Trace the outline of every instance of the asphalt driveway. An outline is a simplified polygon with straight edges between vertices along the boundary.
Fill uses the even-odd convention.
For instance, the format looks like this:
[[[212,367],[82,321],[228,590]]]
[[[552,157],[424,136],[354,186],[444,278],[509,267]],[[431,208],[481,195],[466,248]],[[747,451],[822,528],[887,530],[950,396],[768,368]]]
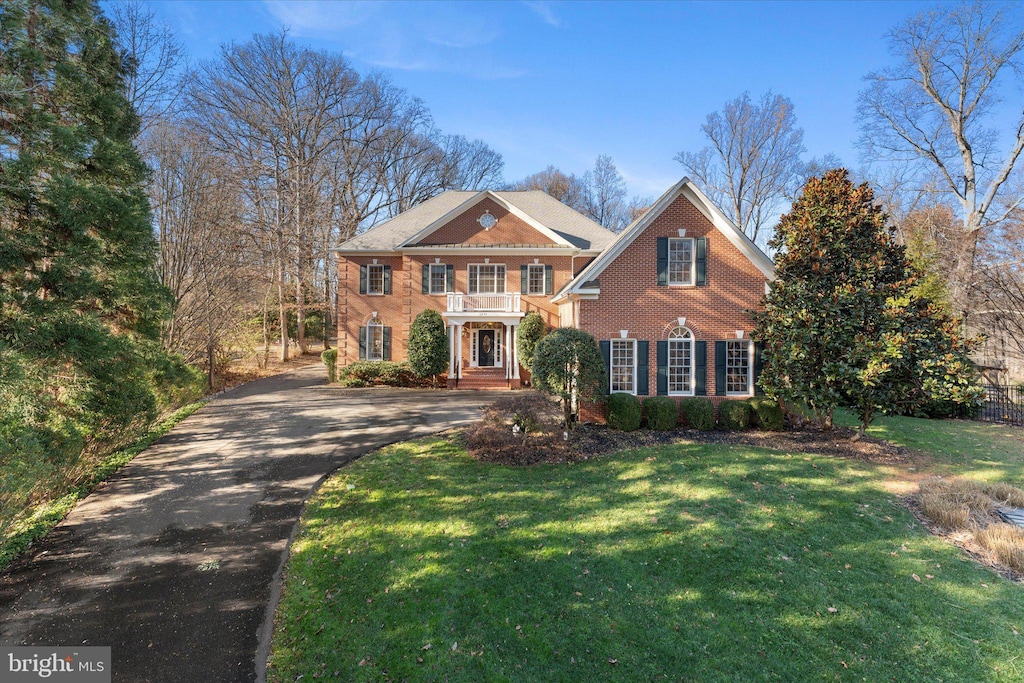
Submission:
[[[222,395],[182,423],[86,498],[49,536],[0,576],[0,645],[83,645],[112,646],[113,681],[262,681],[280,577],[289,542],[307,497],[330,471],[380,446],[467,423],[477,417],[481,406],[495,399],[493,393],[387,389],[344,389],[324,386],[324,368],[315,366],[248,384]]]

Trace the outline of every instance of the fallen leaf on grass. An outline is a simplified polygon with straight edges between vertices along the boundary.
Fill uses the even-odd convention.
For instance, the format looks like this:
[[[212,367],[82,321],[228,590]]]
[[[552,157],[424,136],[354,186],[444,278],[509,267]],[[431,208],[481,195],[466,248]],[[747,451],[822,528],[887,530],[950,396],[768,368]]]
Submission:
[[[921,578],[915,573],[913,575],[912,573],[912,578],[917,582],[921,582]]]
[[[422,650],[428,650],[432,648],[432,643],[428,643],[421,647]]]
[[[609,658],[608,661],[609,664],[614,666],[618,664],[618,660],[614,658]]]
[[[827,608],[827,610],[828,612],[833,614],[838,612],[838,609],[834,607],[831,606]]]
[[[458,643],[454,641],[451,647],[451,651],[456,651],[458,647]]]

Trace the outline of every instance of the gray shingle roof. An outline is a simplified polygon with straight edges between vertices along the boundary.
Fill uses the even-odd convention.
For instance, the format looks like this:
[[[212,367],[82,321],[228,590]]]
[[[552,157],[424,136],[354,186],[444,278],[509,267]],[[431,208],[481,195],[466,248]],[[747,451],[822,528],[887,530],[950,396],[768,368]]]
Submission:
[[[615,239],[616,235],[542,191],[525,191],[493,192],[497,197],[516,207],[578,248],[595,251],[602,250]],[[337,249],[343,251],[391,251],[429,225],[479,194],[478,192],[449,190],[407,211],[364,232],[341,244]]]

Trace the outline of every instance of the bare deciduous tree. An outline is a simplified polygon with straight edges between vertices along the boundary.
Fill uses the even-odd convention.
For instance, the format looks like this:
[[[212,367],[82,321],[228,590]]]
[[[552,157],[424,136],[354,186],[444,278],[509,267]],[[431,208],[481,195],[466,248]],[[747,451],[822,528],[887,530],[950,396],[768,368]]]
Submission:
[[[619,232],[629,223],[626,185],[611,157],[606,155],[598,155],[594,168],[583,176],[588,194],[588,215],[597,223],[615,232]]]
[[[788,98],[768,92],[754,103],[747,92],[725,104],[722,111],[709,114],[702,128],[711,144],[696,153],[682,151],[675,157],[702,188],[753,241],[765,242],[767,237],[764,231],[776,222],[793,182],[801,167],[800,157],[804,151],[802,129],[797,127],[792,103]]]

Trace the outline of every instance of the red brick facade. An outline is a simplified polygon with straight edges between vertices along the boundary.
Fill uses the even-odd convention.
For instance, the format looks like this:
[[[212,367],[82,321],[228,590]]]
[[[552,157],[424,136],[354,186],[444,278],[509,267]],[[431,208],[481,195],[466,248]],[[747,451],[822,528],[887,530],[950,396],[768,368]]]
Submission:
[[[484,199],[473,207],[418,241],[416,245],[450,245],[454,244],[485,245],[513,244],[518,245],[554,245],[553,240],[491,199]],[[497,223],[489,229],[485,229],[479,222],[479,217],[486,212],[497,218]]]

